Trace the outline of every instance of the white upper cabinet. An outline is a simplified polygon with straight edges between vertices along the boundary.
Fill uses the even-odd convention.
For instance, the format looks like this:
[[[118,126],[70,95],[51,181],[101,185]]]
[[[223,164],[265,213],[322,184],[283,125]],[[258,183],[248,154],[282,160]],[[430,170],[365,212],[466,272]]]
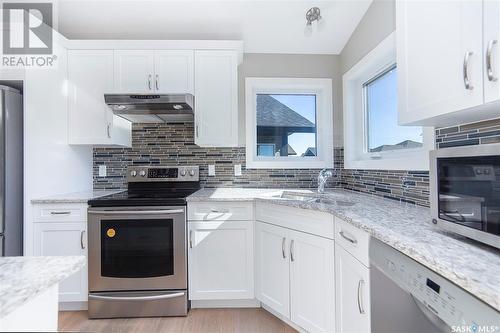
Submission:
[[[74,144],[131,146],[131,123],[114,115],[110,108],[104,103],[104,93],[113,91],[113,51],[107,50],[68,50],[68,143]]]
[[[335,319],[334,315],[335,311],[334,272],[334,242],[328,239],[300,232],[289,230],[290,246],[290,304],[291,320],[298,325],[310,332],[335,332]]]
[[[154,77],[154,71],[155,67],[154,60],[155,58],[153,50],[114,50],[114,68],[115,80],[114,87],[116,92],[123,93],[133,93],[154,92],[155,88]]]
[[[435,1],[431,3],[423,1],[396,1],[396,12],[399,121],[403,124],[444,125],[449,122],[462,120],[459,115],[450,115],[450,113],[478,106],[483,104],[483,5],[481,1],[461,0],[463,1]]]
[[[161,93],[189,93],[194,94],[194,50],[156,50],[154,53],[155,75],[154,80],[154,90]]]
[[[114,68],[115,80],[114,88],[116,93],[193,93],[194,89],[194,50],[114,50],[115,64]]]
[[[484,85],[485,103],[488,103],[500,100],[500,0],[490,0],[484,2],[484,38],[483,42],[485,55],[485,66]]]
[[[238,94],[237,71],[237,51],[201,50],[195,52],[195,143],[200,146],[211,147],[233,147],[238,145]]]

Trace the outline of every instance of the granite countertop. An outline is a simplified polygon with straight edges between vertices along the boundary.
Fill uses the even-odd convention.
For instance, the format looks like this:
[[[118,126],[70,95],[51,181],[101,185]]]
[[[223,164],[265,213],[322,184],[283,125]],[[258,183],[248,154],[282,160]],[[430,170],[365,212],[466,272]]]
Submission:
[[[64,203],[87,203],[88,200],[100,197],[117,193],[123,192],[125,190],[87,190],[89,191],[74,192],[72,193],[60,194],[47,197],[32,199],[30,203],[37,204],[41,204]]]
[[[34,297],[83,268],[85,264],[85,256],[56,256],[52,257],[0,257],[0,318],[8,314]]]
[[[186,199],[191,202],[202,201],[247,201],[252,200],[280,205],[321,211],[330,213],[367,232],[373,237],[380,240],[446,278],[496,309],[500,312],[500,251],[465,238],[439,229],[432,224],[430,212],[428,208],[403,203],[375,196],[339,189],[325,191],[322,196],[328,199],[352,202],[351,206],[332,204],[316,203],[280,198],[284,190],[274,189],[259,189],[220,188],[216,189],[202,189]],[[300,190],[304,195],[315,196],[314,190]],[[293,189],[285,192],[295,192]]]

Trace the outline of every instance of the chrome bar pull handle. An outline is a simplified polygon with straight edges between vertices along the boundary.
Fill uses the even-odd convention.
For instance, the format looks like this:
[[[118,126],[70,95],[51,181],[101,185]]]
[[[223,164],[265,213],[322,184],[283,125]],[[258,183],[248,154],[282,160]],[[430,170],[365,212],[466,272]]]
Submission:
[[[81,244],[81,249],[85,249],[84,239],[85,231],[86,230],[82,230],[81,233],[80,242],[81,242],[80,246]]]
[[[148,77],[148,87],[151,92],[152,89],[152,77],[151,73]]]
[[[68,215],[72,213],[69,211],[51,211],[50,214],[53,215]]]
[[[159,90],[159,76],[157,73],[155,77],[155,82],[156,90]]]
[[[285,252],[286,239],[284,236],[282,239],[282,255],[283,259],[286,259],[286,250]]]
[[[109,122],[107,125],[107,134],[108,138],[111,138],[111,125]]]
[[[193,247],[193,243],[192,238],[193,234],[193,230],[190,230],[189,235],[189,245],[192,250]]]
[[[359,280],[358,285],[358,309],[360,314],[365,314],[365,310],[363,304],[362,292],[362,288],[364,284],[364,280]]]
[[[358,241],[354,238],[352,238],[348,236],[347,235],[344,231],[340,231],[339,233],[342,237],[348,241],[353,244],[356,244],[357,242]]]
[[[466,51],[464,56],[463,65],[463,77],[465,89],[469,90],[473,90],[474,88],[470,82],[469,76],[468,73],[468,69],[470,57],[474,54],[473,53],[472,51]]]
[[[295,261],[294,254],[294,240],[291,240],[290,247],[290,258],[293,263]]]
[[[498,41],[496,40],[490,40],[488,43],[486,55],[486,62],[487,76],[489,81],[491,82],[495,82],[499,79],[494,75],[492,65],[492,52],[494,45],[496,45]]]

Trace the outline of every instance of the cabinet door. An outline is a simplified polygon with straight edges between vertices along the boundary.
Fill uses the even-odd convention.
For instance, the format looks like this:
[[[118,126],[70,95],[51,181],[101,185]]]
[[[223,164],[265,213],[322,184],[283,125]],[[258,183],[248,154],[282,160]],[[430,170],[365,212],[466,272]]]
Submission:
[[[484,38],[485,66],[484,85],[485,103],[487,103],[500,100],[500,0],[489,0],[484,2]]]
[[[264,304],[285,317],[290,318],[289,307],[289,263],[287,247],[289,243],[286,229],[265,223],[256,222],[256,240],[255,245],[256,249],[255,253],[256,257],[256,298]]]
[[[115,90],[119,93],[149,93],[154,91],[154,51],[150,50],[114,50],[114,72]]]
[[[482,1],[440,1],[430,3],[423,1],[396,1],[397,54],[399,121],[403,124],[435,125],[437,117],[483,104],[483,66]],[[468,75],[469,85],[467,89],[465,80]]]
[[[87,252],[86,247],[87,242],[86,227],[86,223],[67,223],[55,222],[53,223],[35,223],[34,250],[34,255],[41,256],[69,256],[86,255]],[[59,302],[74,301],[87,301],[88,292],[87,279],[87,267],[69,277],[59,284]]]
[[[195,52],[195,143],[200,146],[215,147],[230,147],[238,145],[238,108],[237,65],[237,56],[235,51],[214,51],[204,50]]]
[[[370,290],[369,269],[349,253],[340,246],[336,244],[335,249],[335,267],[336,289],[336,320],[337,332],[354,332],[359,333],[366,332],[370,332],[371,328],[370,315]]]
[[[194,51],[190,50],[155,50],[155,91],[163,93],[189,93],[194,94]]]
[[[289,231],[290,243],[290,289],[291,321],[310,332],[333,332],[335,328],[335,306],[334,283],[334,241],[320,237],[296,231]]]
[[[111,143],[112,112],[104,102],[104,93],[112,91],[113,87],[113,51],[103,50],[68,50],[68,57],[69,102],[69,114],[68,118],[69,134],[69,144],[106,144]]]
[[[188,254],[189,276],[189,300],[241,299],[254,299],[253,246],[253,221],[218,221],[216,222],[188,222],[189,249]]]

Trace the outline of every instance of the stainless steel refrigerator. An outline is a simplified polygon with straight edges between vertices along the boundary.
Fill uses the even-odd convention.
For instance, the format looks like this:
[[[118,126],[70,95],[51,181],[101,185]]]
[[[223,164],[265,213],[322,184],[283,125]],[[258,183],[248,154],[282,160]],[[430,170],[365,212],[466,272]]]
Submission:
[[[0,256],[18,256],[23,254],[23,103],[22,94],[16,89],[6,86],[0,85]]]

